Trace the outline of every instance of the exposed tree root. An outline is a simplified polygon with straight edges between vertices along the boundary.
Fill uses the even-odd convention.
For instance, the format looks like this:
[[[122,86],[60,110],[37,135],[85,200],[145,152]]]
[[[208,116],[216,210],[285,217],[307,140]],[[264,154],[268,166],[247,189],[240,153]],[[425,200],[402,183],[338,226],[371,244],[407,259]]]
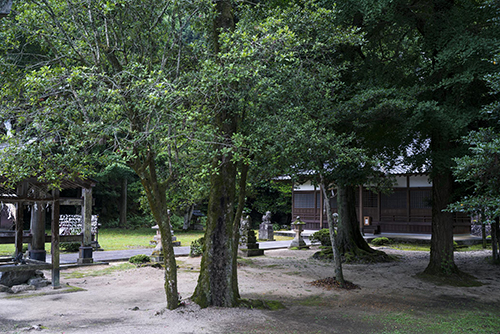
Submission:
[[[380,263],[396,261],[399,259],[394,256],[389,255],[381,251],[375,250],[372,252],[367,252],[363,250],[358,249],[356,253],[352,252],[346,252],[342,257],[342,261],[345,263],[359,263],[363,264],[376,263]],[[319,260],[333,261],[333,253],[331,247],[327,247],[320,251],[315,253],[312,257]]]
[[[450,274],[445,274],[441,273],[435,274],[429,274],[426,270],[422,273],[416,275],[416,277],[422,280],[433,283],[437,285],[446,285],[460,287],[475,287],[484,285],[473,276],[459,270],[457,272]]]

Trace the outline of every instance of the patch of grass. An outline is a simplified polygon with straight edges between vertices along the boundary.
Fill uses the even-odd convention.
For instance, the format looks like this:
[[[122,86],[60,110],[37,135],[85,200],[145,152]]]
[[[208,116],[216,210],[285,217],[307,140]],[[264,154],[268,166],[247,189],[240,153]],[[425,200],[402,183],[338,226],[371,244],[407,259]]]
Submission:
[[[134,268],[136,268],[136,266],[132,264],[127,262],[128,263],[122,263],[115,265],[111,265],[104,269],[100,270],[96,270],[76,271],[63,273],[64,278],[68,279],[75,278],[93,277],[98,276],[108,275],[118,271],[122,271]]]
[[[98,239],[99,243],[104,250],[119,250],[143,248],[152,248],[149,241],[152,241],[156,231],[150,228],[124,229],[119,229],[116,228],[112,229],[100,229]]]
[[[238,306],[245,307],[252,309],[275,310],[283,309],[287,308],[282,303],[278,301],[268,300],[263,300],[245,299],[241,299]]]
[[[384,247],[395,249],[407,251],[425,251],[429,252],[430,250],[430,246],[429,244],[425,244],[405,243],[392,243],[387,245]]]
[[[237,260],[239,263],[247,265],[254,265],[254,261],[252,259],[248,258],[244,258],[238,257]]]
[[[484,334],[497,333],[500,326],[500,319],[497,315],[499,310],[490,310],[488,311],[475,309],[459,310],[447,310],[441,313],[419,314],[408,312],[396,312],[369,317],[365,320],[381,322],[385,325],[385,330],[376,333],[381,334],[394,334],[441,333],[471,333]]]

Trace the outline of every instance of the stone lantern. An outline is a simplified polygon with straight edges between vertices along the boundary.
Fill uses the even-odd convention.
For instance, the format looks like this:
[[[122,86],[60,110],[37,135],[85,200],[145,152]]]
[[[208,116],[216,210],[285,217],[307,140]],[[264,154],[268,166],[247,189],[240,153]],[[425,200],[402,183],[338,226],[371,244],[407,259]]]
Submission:
[[[296,247],[300,249],[304,248],[308,248],[308,247],[302,237],[301,234],[304,229],[305,225],[305,223],[301,221],[300,216],[297,216],[297,219],[291,224],[292,226],[293,232],[294,230],[296,234],[289,247],[290,248],[294,248]]]

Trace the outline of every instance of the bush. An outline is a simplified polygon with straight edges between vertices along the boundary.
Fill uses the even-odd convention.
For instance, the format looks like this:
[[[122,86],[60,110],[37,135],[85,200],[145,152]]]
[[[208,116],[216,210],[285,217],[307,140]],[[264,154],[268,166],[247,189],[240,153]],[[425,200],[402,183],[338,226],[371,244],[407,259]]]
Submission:
[[[279,224],[275,223],[271,226],[273,227],[273,231],[277,231],[280,230],[281,226]]]
[[[327,246],[331,247],[331,241],[329,231],[329,229],[322,229],[316,232],[311,235],[310,240],[312,242],[320,242],[322,246]]]
[[[190,252],[189,256],[192,257],[197,257],[202,255],[203,254],[204,238],[205,237],[201,237],[201,238],[195,240],[191,243],[190,248]]]
[[[60,249],[65,252],[78,252],[81,245],[81,243],[79,242],[64,242],[60,243]]]
[[[154,221],[150,215],[130,215],[132,216],[127,216],[127,223],[125,227],[125,228],[130,229],[135,229],[145,227],[150,227],[154,225]]]
[[[172,214],[170,218],[170,221],[172,229],[177,230],[179,230],[183,228],[184,220],[184,218],[180,216],[173,214]]]
[[[386,237],[379,237],[374,239],[370,242],[375,246],[381,246],[385,245],[390,244],[390,240]]]
[[[151,261],[150,257],[144,254],[140,254],[138,255],[132,256],[129,260],[130,263],[135,264],[141,264],[151,262]]]

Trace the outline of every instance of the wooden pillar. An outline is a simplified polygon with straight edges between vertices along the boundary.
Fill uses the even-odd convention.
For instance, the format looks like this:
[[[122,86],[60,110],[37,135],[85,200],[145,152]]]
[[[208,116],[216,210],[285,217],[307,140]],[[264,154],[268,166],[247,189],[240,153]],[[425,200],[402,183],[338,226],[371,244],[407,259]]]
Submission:
[[[24,207],[23,202],[19,202],[17,203],[16,204],[16,222],[15,226],[16,230],[15,235],[15,256],[17,256],[21,253],[22,253],[23,242],[23,238],[24,212]]]
[[[378,220],[380,223],[381,219],[381,198],[382,194],[379,190],[377,198],[377,208]]]
[[[92,237],[91,233],[92,225],[91,227],[92,211],[92,188],[87,189],[83,188],[82,190],[83,196],[82,218],[83,220],[83,243],[79,250],[79,254],[78,263],[82,264],[89,263],[93,263],[92,246]]]
[[[30,253],[30,259],[38,260],[45,262],[46,258],[45,243],[45,211],[43,207],[43,203],[38,202],[33,204],[31,212],[31,229],[32,239]]]
[[[53,193],[52,215],[51,224],[51,245],[52,267],[52,288],[56,289],[60,288],[60,260],[59,237],[59,223],[60,209],[59,194],[59,190],[54,190]]]
[[[91,229],[92,207],[92,189],[91,188],[87,189],[82,189],[83,195],[83,247],[90,247],[92,242],[91,235]]]
[[[17,196],[22,199],[16,205],[16,223],[15,228],[16,226],[15,241],[15,257],[22,253],[23,241],[23,236],[24,214],[24,204],[22,200],[25,197],[27,185],[26,182],[18,183],[17,192]]]
[[[119,227],[123,229],[126,225],[127,221],[127,196],[128,190],[127,192],[128,186],[128,182],[126,177],[125,176],[122,180],[121,188],[120,205]]]
[[[361,184],[359,187],[359,225],[360,230],[363,231],[363,187]]]
[[[410,176],[408,175],[406,176],[407,190],[407,210],[407,222],[410,223],[411,219],[410,198]]]
[[[323,213],[324,209],[324,201],[329,199],[327,199],[323,198],[323,192],[321,186],[320,189],[320,229],[323,229],[323,223],[324,217]]]

